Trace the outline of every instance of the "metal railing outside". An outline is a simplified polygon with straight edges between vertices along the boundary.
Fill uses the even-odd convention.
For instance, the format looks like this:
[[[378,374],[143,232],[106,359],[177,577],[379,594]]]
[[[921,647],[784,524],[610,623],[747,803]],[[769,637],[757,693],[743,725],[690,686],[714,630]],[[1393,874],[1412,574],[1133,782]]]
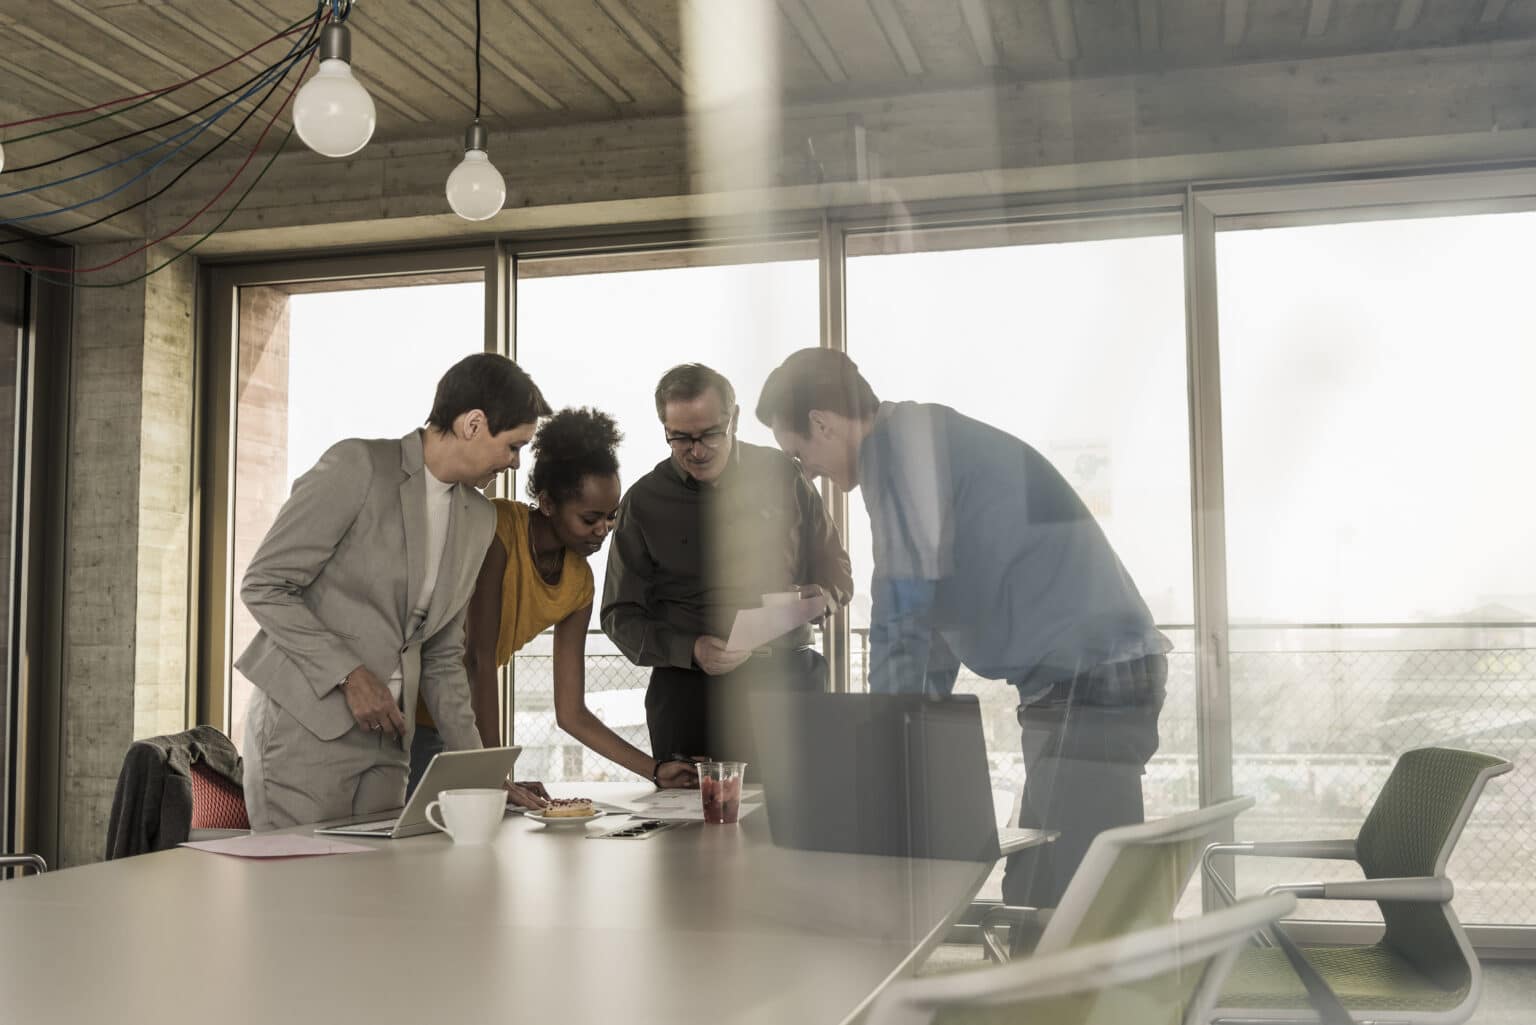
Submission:
[[[1504,925],[1536,925],[1536,880],[1528,870],[1528,851],[1536,846],[1536,776],[1528,768],[1536,759],[1536,648],[1529,628],[1392,624],[1390,628],[1269,626],[1237,628],[1230,661],[1235,792],[1258,800],[1237,826],[1241,839],[1346,837],[1355,834],[1400,752],[1433,744],[1474,749],[1512,760],[1517,771],[1494,782],[1485,794],[1450,864],[1462,921]],[[552,701],[552,661],[543,637],[517,656],[516,737],[526,747],[518,772],[553,780],[634,778],[557,730]],[[1148,816],[1160,816],[1198,804],[1198,744],[1192,631],[1172,628],[1164,630],[1174,642],[1158,752],[1148,768],[1145,784]],[[634,666],[596,634],[587,658],[587,701],[605,722],[643,749],[647,749],[643,701],[650,670]],[[956,690],[980,698],[995,790],[1016,796],[1024,783],[1014,689],[962,672]],[[1256,860],[1239,868],[1239,889],[1246,894],[1302,874],[1313,880],[1358,876],[1348,864],[1303,862],[1270,865]],[[853,630],[850,657],[855,688],[867,681],[867,630]],[[1370,920],[1373,906],[1351,904],[1317,909],[1350,920]]]

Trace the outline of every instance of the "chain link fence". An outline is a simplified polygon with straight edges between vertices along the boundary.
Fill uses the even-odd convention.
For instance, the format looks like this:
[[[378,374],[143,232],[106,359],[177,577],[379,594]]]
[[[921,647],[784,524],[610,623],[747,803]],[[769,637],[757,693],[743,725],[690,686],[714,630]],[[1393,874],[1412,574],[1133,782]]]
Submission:
[[[1527,768],[1536,758],[1536,647],[1527,643],[1495,647],[1410,647],[1416,631],[1336,630],[1321,632],[1277,627],[1241,632],[1244,642],[1230,657],[1234,793],[1254,797],[1258,804],[1238,821],[1238,837],[1249,840],[1353,837],[1401,751],[1432,745],[1468,748],[1507,758],[1517,769],[1489,785],[1450,864],[1461,920],[1485,924],[1536,925],[1536,881],[1528,868],[1536,831],[1536,777]],[[552,662],[546,635],[516,657],[515,737],[525,747],[518,774],[548,780],[625,780],[634,776],[585,748],[557,728],[552,701]],[[1193,808],[1200,802],[1193,635],[1189,630],[1165,630],[1176,646],[1169,656],[1168,694],[1160,721],[1160,746],[1144,781],[1149,817]],[[648,750],[643,701],[650,670],[633,666],[595,633],[587,659],[587,700],[598,717],[642,750]],[[1013,687],[962,673],[955,691],[979,697],[999,807],[1016,801],[1024,777]],[[1239,890],[1256,893],[1275,882],[1359,877],[1357,868],[1341,863],[1252,861],[1239,864]],[[1349,920],[1371,920],[1374,904],[1309,905],[1309,913]],[[850,667],[856,688],[865,680],[867,647],[863,631],[854,631]],[[1507,640],[1526,640],[1519,628]]]

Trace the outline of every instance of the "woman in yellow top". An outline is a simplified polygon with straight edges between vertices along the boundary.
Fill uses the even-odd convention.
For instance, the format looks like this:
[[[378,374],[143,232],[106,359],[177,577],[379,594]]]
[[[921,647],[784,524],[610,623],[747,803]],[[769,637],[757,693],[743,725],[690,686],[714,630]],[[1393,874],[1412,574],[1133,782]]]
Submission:
[[[586,560],[599,551],[615,520],[621,492],[615,448],[622,437],[611,417],[595,410],[566,408],[544,420],[530,445],[535,462],[527,487],[535,506],[497,498],[497,530],[481,568],[466,616],[466,666],[477,725],[485,746],[501,745],[497,673],[516,651],[552,625],[554,629],[554,697],[557,725],[591,750],[662,787],[697,786],[697,774],[691,762],[649,756],[620,737],[593,714],[585,702],[585,646],[592,613],[595,581]],[[408,787],[412,792],[431,759],[444,745],[423,702],[417,708]]]

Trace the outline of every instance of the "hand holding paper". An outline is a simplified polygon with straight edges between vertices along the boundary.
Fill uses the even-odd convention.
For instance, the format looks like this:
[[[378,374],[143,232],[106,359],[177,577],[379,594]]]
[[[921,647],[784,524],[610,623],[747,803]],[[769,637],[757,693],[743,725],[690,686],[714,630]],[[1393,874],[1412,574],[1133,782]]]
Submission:
[[[744,609],[737,613],[726,648],[731,651],[748,651],[767,644],[801,626],[809,623],[827,614],[826,597],[818,595],[755,609]]]

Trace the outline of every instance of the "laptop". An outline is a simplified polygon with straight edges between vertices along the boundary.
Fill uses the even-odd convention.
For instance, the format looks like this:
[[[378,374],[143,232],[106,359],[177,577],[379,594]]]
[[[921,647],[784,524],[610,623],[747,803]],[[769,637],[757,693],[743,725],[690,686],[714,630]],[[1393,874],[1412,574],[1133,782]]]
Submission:
[[[523,748],[515,746],[459,751],[447,751],[437,754],[429,764],[417,788],[400,814],[396,817],[375,821],[315,829],[315,834],[398,839],[432,832],[436,829],[426,818],[426,808],[443,790],[465,788],[501,788]]]
[[[977,697],[970,695],[936,698],[913,695],[758,692],[750,697],[770,834],[775,845],[797,849],[988,862],[1000,857],[984,731]]]

